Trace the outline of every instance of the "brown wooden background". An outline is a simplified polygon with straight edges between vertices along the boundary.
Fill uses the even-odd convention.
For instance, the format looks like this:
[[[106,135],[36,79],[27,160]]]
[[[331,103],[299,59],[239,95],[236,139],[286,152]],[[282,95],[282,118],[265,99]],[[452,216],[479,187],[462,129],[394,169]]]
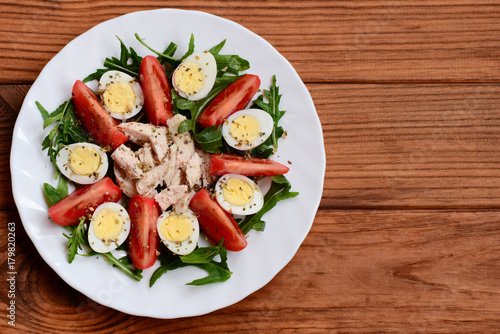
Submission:
[[[448,333],[492,333],[500,331],[500,1],[483,0],[301,1],[76,1],[0,0],[0,246],[2,266],[0,277],[0,331],[13,330],[7,323],[7,222],[16,222],[16,329],[20,332],[129,332],[228,333],[232,332],[327,333],[337,332]],[[327,166],[323,199],[311,232],[293,260],[270,284],[234,305],[205,316],[173,320],[161,320],[130,316],[99,305],[69,287],[44,263],[24,231],[11,195],[9,160],[12,130],[26,92],[45,64],[69,41],[100,22],[134,11],[166,7],[201,10],[238,22],[268,40],[292,63],[311,92],[324,130]]]

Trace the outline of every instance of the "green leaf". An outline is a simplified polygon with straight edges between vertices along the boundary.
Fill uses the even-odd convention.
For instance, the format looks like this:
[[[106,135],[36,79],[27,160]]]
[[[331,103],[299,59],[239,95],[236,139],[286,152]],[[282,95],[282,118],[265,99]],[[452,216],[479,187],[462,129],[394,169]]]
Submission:
[[[159,257],[161,264],[153,273],[149,281],[149,285],[151,288],[154,284],[162,275],[171,270],[174,270],[183,267],[187,265],[182,262],[179,256],[170,253],[168,254],[161,254]]]
[[[78,251],[82,249],[81,245],[86,243],[86,242],[85,217],[81,217],[79,223],[73,231],[69,237],[68,246],[67,244],[68,252],[68,259],[69,263],[72,263]]]
[[[204,151],[211,153],[220,153],[223,146],[222,126],[216,127],[212,126],[202,130],[201,132],[195,134],[195,140],[200,144]]]
[[[215,46],[210,49],[209,51],[213,56],[218,55],[224,46],[226,42],[226,39],[224,39],[224,40]]]
[[[117,36],[116,36],[120,43],[120,58],[113,57],[105,59],[104,63],[105,69],[98,69],[93,73],[89,74],[83,81],[84,82],[95,80],[99,80],[102,75],[106,72],[110,70],[116,70],[121,71],[130,75],[133,77],[138,78],[139,74],[140,65],[142,61],[142,57],[139,56],[133,48],[127,48],[121,39]]]
[[[222,250],[223,246],[222,247],[223,241],[222,239],[217,246],[211,246],[207,247],[197,248],[190,254],[180,257],[181,261],[186,264],[199,264],[208,263],[212,261],[215,256],[219,254]]]
[[[77,142],[88,142],[89,140],[87,135],[82,129],[74,111],[73,105],[70,99],[63,103],[53,112],[49,114],[45,108],[38,102],[36,103],[39,110],[44,121],[44,128],[50,125],[56,124],[43,140],[42,143],[42,150],[46,150],[50,160],[53,163],[57,171],[56,158],[57,154],[62,147],[62,146]]]
[[[216,246],[198,248],[191,254],[184,256],[175,255],[171,253],[162,253],[159,257],[161,264],[153,273],[150,279],[149,284],[151,288],[159,278],[168,271],[187,266],[195,266],[205,270],[209,274],[205,277],[186,284],[189,285],[203,285],[226,281],[232,274],[227,265],[227,252],[226,248],[222,246],[223,240]],[[220,261],[215,261],[213,257],[220,255]]]
[[[178,129],[178,133],[182,133],[186,131],[193,131],[195,125],[192,119],[186,119],[180,123]]]
[[[262,219],[263,215],[271,210],[279,201],[298,196],[298,192],[290,192],[291,185],[284,175],[279,175],[277,176],[273,176],[271,186],[269,190],[264,197],[264,204],[260,211],[253,215],[246,216],[246,217],[239,225],[243,233],[246,234],[251,230],[254,229],[259,231],[263,231],[265,227],[265,223]]]
[[[51,206],[58,202],[68,195],[68,184],[67,179],[63,177],[59,177],[59,181],[57,189],[47,183],[44,183],[44,192],[46,197],[49,202],[50,206]]]
[[[248,61],[236,55],[216,55],[214,57],[216,61],[219,73],[231,73],[237,75],[242,71],[248,70],[251,67]]]
[[[190,56],[194,52],[195,48],[194,41],[194,34],[191,34],[189,43],[187,52],[180,58],[181,61],[185,59]]]
[[[138,281],[139,281],[143,278],[142,274],[142,270],[136,268],[132,268],[130,267],[131,261],[129,257],[130,256],[121,257],[123,258],[118,259],[110,252],[106,253],[102,253],[103,259],[107,262],[118,268],[130,277]],[[99,253],[96,254],[99,255]]]
[[[249,62],[245,59],[244,59],[237,55],[221,55],[219,54],[225,44],[226,40],[223,41],[209,50],[209,51],[214,57],[217,63],[218,75],[219,77],[225,73],[231,73],[235,75],[239,75],[239,72],[244,71],[250,68]]]
[[[134,35],[139,42],[152,52],[159,56],[159,59],[163,59],[176,62],[180,62],[180,60],[176,58],[172,57],[171,52],[172,48],[169,44],[169,46],[166,51],[168,52],[166,53],[162,53],[154,49],[147,44],[145,42],[136,32]]]
[[[272,133],[270,137],[272,145],[276,148],[278,147],[278,140],[282,135],[284,133],[284,129],[278,125],[280,120],[286,112],[279,109],[279,104],[282,96],[279,92],[279,88],[276,84],[276,77],[274,74],[272,81],[272,83],[269,90],[264,90],[264,94],[259,96],[253,103],[252,108],[259,108],[265,111],[271,115],[274,121],[274,125]],[[264,95],[267,100],[269,102],[264,102]]]
[[[186,285],[195,285],[197,286],[227,281],[231,277],[232,273],[229,269],[227,263],[227,250],[223,247],[220,252],[221,262],[213,261],[208,263],[196,264],[196,266],[208,272],[207,276],[203,278],[195,280]]]

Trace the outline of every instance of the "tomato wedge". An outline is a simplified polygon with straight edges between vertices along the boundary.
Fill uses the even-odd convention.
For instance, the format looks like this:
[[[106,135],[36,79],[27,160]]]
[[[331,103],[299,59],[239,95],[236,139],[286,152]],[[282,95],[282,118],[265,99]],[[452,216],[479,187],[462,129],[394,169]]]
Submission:
[[[259,158],[248,158],[233,154],[215,154],[211,156],[209,170],[209,175],[239,174],[247,176],[272,176],[285,174],[289,171],[288,167],[278,162],[272,160]]]
[[[235,112],[245,108],[259,89],[260,85],[260,80],[258,76],[250,74],[246,74],[236,80],[227,87],[212,100],[199,116],[197,120],[202,126],[206,128],[210,126],[217,126],[223,123],[225,119]]]
[[[160,124],[165,125],[168,119],[174,116],[173,111],[171,93],[171,86],[164,70],[160,62],[154,56],[148,55],[141,62],[139,74],[139,81],[144,94],[145,101],[144,104],[144,108],[148,122],[156,126]]]
[[[227,250],[234,251],[239,251],[243,249],[247,246],[247,240],[232,215],[223,210],[219,205],[214,198],[212,198],[206,188],[203,188],[195,194],[195,196],[191,199],[189,207],[196,214],[202,231],[214,244],[218,244],[223,237],[224,239],[223,244]]]
[[[104,147],[110,147],[112,151],[127,141],[128,139],[116,126],[114,119],[109,115],[100,103],[100,101],[91,89],[81,81],[77,80],[73,86],[72,95],[72,100],[76,115],[86,130],[97,144]]]
[[[84,217],[90,214],[101,204],[107,202],[118,202],[122,195],[120,188],[114,184],[112,180],[108,177],[106,177],[93,184],[84,186],[77,189],[73,192],[49,208],[48,212],[53,221],[59,225],[64,226],[68,226],[77,225],[79,222],[79,218]]]
[[[152,266],[155,262],[157,258],[157,252],[160,248],[160,240],[157,234],[156,224],[160,214],[160,208],[154,199],[140,196],[136,196],[131,198],[127,206],[127,210],[131,220],[131,230],[128,239],[128,252],[131,260],[135,267],[139,269],[146,269]]]

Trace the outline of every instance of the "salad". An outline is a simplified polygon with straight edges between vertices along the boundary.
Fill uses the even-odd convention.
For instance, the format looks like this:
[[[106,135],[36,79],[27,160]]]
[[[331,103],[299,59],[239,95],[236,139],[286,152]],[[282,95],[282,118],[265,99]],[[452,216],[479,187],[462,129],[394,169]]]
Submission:
[[[160,265],[150,277],[150,287],[166,272],[185,266],[194,266],[207,270],[207,276],[187,284],[200,285],[226,281],[232,275],[227,263],[227,251],[244,251],[247,244],[246,236],[251,230],[264,231],[265,223],[261,218],[281,200],[297,196],[285,176],[290,168],[271,159],[281,138],[286,137],[286,130],[278,123],[286,112],[279,109],[280,95],[275,76],[269,89],[260,92],[260,77],[245,72],[250,68],[249,62],[240,56],[221,54],[225,41],[208,50],[196,51],[193,34],[186,53],[177,59],[177,44],[169,43],[163,52],[155,51],[136,33],[135,38],[157,56],[140,56],[120,40],[120,58],[106,58],[102,67],[82,80],[76,80],[70,98],[50,113],[37,101],[37,106],[44,120],[44,128],[52,127],[41,145],[56,168],[57,188],[45,182],[44,189],[51,219],[67,229],[68,247],[68,261],[72,262],[76,256],[99,256],[136,280],[142,280],[142,271],[151,267],[159,260]],[[270,189],[264,195],[259,186],[262,179],[271,179]],[[92,81],[98,81],[98,88],[95,92],[86,84]],[[212,246],[201,247],[198,242],[203,236]],[[76,190],[69,193],[68,182],[76,184]]]

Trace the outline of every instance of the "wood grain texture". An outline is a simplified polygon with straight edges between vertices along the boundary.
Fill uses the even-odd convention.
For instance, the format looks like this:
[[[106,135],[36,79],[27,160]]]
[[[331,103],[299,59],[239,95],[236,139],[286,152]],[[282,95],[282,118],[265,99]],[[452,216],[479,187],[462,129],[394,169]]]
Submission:
[[[500,155],[498,151],[500,146],[498,106],[500,102],[500,86],[496,84],[454,84],[450,85],[418,84],[337,85],[308,85],[314,100],[323,126],[328,166],[326,176],[322,207],[337,208],[350,207],[422,207],[445,208],[451,207],[474,208],[498,208],[500,201]]]
[[[457,212],[428,210],[412,211],[320,210],[311,231],[293,260],[268,285],[237,304],[201,317],[170,320],[161,320],[129,316],[95,303],[66,285],[39,257],[20,225],[18,218],[1,216],[2,221],[9,219],[17,222],[19,246],[23,250],[16,259],[19,273],[17,277],[18,330],[22,332],[79,332],[86,333],[112,330],[130,334],[140,329],[153,332],[161,331],[185,333],[268,332],[382,332],[406,333],[415,332],[447,333],[459,328],[461,333],[481,333],[492,331],[500,326],[498,297],[500,293],[498,226],[499,211]],[[5,291],[6,279],[1,279],[0,288]],[[5,239],[1,239],[0,249],[5,250]],[[0,294],[0,301],[5,302],[6,296]],[[48,312],[53,320],[47,324]],[[6,328],[5,323],[0,323],[0,328]],[[3,225],[0,232],[6,233]]]
[[[217,333],[497,333],[500,326],[500,248],[499,244],[500,186],[500,115],[500,1],[483,0],[269,1],[135,1],[131,0],[79,1],[0,0],[0,236],[0,315],[1,333],[136,332]],[[234,305],[203,316],[169,320],[130,316],[98,304],[64,283],[42,259],[24,231],[11,194],[9,162],[12,129],[26,92],[45,64],[71,40],[100,22],[134,11],[169,7],[204,11],[233,20],[265,38],[292,63],[310,91],[323,127],[327,164],[323,197],[313,227],[295,257],[268,285]],[[8,288],[8,222],[16,224],[16,328],[7,325]]]
[[[8,1],[2,0],[0,10],[3,24],[0,28],[0,83],[31,83],[46,63],[71,40],[97,24],[109,19],[134,11],[161,8],[175,8],[205,11],[234,21],[241,24],[271,42],[294,66],[306,82],[453,81],[498,81],[500,77],[500,4],[496,1],[442,1],[434,0],[348,1],[270,1],[264,0],[242,1],[149,1],[147,6],[133,0],[112,1]]]

